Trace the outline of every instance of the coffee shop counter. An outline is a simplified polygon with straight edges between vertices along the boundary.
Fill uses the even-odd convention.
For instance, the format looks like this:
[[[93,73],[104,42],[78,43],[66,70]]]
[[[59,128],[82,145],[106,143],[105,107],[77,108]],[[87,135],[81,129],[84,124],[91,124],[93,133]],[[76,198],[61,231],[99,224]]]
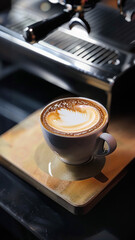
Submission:
[[[129,164],[127,173],[123,178],[107,195],[103,197],[101,201],[96,204],[94,208],[85,215],[74,215],[46,196],[11,171],[10,171],[0,164],[0,231],[4,239],[23,239],[63,240],[120,240],[135,239],[135,196],[134,192],[135,180],[134,174],[135,170],[135,162],[134,160]],[[59,89],[52,85],[40,81],[34,77],[21,72],[9,77],[11,78],[9,82],[7,78],[0,82],[0,118],[1,124],[0,129],[2,133],[10,128],[36,110],[41,108],[48,102],[58,96],[65,94],[63,90]],[[9,108],[10,109],[10,120],[8,117]],[[33,90],[31,92],[31,85]]]

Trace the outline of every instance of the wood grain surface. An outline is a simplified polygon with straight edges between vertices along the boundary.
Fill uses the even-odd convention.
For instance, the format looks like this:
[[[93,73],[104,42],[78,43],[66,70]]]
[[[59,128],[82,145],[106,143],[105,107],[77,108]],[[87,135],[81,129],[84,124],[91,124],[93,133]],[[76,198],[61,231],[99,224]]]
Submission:
[[[70,179],[71,175],[65,180],[59,179],[59,174],[51,176],[44,167],[46,159],[52,158],[53,160],[54,153],[50,153],[44,140],[41,132],[39,120],[40,110],[39,110],[17,125],[2,135],[0,139],[0,164],[1,164],[19,176],[24,180],[31,184],[40,191],[74,214],[85,214],[119,181],[125,172],[126,168],[135,156],[135,117],[133,116],[129,117],[121,116],[111,119],[108,130],[116,139],[117,143],[117,148],[113,153],[106,157],[105,162],[99,172],[93,173],[93,176],[86,175],[86,180],[85,177],[85,172],[83,176],[84,180],[78,180],[79,178]],[[73,175],[78,177],[79,171]],[[45,145],[47,150],[41,150]],[[58,170],[54,172],[58,172]]]

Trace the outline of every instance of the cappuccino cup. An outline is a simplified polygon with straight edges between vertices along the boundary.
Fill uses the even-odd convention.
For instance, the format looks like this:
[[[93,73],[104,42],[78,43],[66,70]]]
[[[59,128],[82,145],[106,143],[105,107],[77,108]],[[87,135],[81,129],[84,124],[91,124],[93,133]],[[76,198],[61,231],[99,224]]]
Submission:
[[[104,106],[98,102],[88,98],[78,97],[69,97],[56,100],[52,102],[45,106],[40,115],[40,122],[43,135],[50,148],[59,155],[60,160],[68,164],[76,165],[85,163],[91,160],[95,157],[102,157],[112,153],[115,149],[117,144],[115,139],[112,135],[107,132],[108,120],[108,113]],[[106,141],[107,149],[104,148],[105,143]]]

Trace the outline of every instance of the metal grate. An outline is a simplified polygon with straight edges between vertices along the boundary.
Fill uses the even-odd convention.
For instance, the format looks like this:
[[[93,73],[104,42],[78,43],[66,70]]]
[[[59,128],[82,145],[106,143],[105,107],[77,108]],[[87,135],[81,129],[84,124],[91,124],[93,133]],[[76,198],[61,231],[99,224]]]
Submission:
[[[55,32],[48,36],[44,41],[62,50],[71,54],[88,63],[92,63],[100,65],[106,64],[112,62],[113,62],[118,58],[118,54],[114,51],[113,51],[108,48],[104,48],[96,44],[91,43],[80,39],[75,37],[59,31],[55,31]]]
[[[118,54],[116,52],[106,48],[101,47],[96,44],[91,43],[78,38],[65,33],[58,30],[56,30],[45,39],[44,42],[46,42],[53,46],[57,47],[57,48],[69,53],[85,62],[90,63],[101,65],[106,64],[109,62],[113,62],[118,58]],[[35,22],[33,18],[27,17],[29,18],[24,17],[26,18],[15,24],[11,24],[7,26],[7,27],[16,32],[20,34],[22,34],[23,29],[27,26]]]

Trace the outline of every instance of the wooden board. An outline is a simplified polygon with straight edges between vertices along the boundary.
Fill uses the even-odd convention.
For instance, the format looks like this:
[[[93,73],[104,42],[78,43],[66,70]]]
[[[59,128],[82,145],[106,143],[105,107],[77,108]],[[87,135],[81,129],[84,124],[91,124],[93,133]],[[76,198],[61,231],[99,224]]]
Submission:
[[[116,151],[106,157],[105,162],[99,172],[88,178],[83,180],[75,180],[71,181],[70,178],[66,180],[62,180],[57,177],[50,176],[46,169],[42,165],[42,160],[38,165],[38,159],[40,159],[40,150],[37,155],[37,150],[42,146],[44,141],[40,127],[39,118],[40,110],[39,110],[17,125],[2,135],[0,139],[0,163],[29,183],[31,184],[40,191],[71,212],[75,214],[85,214],[120,180],[123,175],[128,164],[132,161],[135,156],[135,117],[118,117],[111,120],[108,130],[116,139],[118,145]],[[50,156],[47,149],[44,153],[44,160]],[[41,150],[41,155],[43,154]]]

